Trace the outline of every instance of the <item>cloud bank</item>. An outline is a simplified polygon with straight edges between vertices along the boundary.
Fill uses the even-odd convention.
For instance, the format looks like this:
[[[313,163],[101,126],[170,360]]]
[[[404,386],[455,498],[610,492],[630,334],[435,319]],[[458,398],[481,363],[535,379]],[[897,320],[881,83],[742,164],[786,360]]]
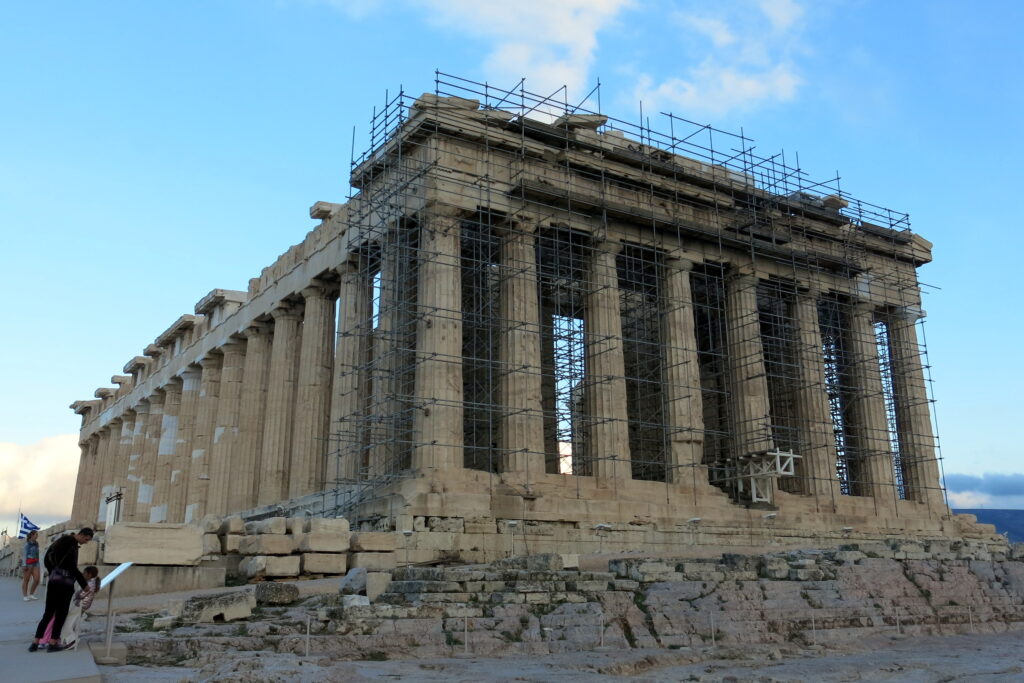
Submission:
[[[0,441],[0,472],[4,473],[0,479],[0,527],[7,527],[11,535],[16,535],[17,514],[19,509],[36,523],[42,525],[67,519],[71,510],[80,453],[77,434],[66,434],[45,438],[33,444],[23,445]]]
[[[1017,473],[1009,474],[987,473],[976,475],[953,473],[945,476],[948,495],[951,507],[962,508],[1020,509],[1024,508],[1024,474]]]

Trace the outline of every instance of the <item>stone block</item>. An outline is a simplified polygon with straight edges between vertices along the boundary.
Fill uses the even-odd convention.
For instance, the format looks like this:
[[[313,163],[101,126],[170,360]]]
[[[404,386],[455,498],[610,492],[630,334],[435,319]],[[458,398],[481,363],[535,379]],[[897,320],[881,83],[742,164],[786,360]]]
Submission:
[[[342,595],[342,607],[345,608],[369,606],[370,605],[370,601],[368,597],[361,595]]]
[[[215,534],[218,533],[223,523],[221,518],[216,515],[206,515],[200,520],[199,525],[203,532],[208,534],[211,533]]]
[[[396,541],[395,534],[390,532],[361,532],[351,534],[349,542],[352,550],[359,553],[366,552],[393,552],[396,548]]]
[[[350,531],[350,525],[348,520],[344,518],[319,518],[315,517],[307,520],[304,531],[308,533],[322,533],[347,535]]]
[[[300,569],[300,556],[276,556],[254,555],[245,557],[239,564],[239,573],[246,578],[254,578],[263,576],[272,577],[281,577],[298,576]]]
[[[221,534],[243,534],[245,531],[245,524],[240,515],[232,515],[223,519],[221,525],[219,532]]]
[[[349,557],[349,566],[353,568],[361,568],[371,571],[375,571],[390,570],[396,568],[396,555],[392,552],[352,552]]]
[[[308,574],[315,574],[338,575],[345,574],[347,567],[347,555],[344,553],[302,553],[301,557],[302,572]]]
[[[236,554],[240,552],[240,548],[241,542],[245,537],[241,535],[229,534],[220,537],[221,543],[221,554]]]
[[[142,565],[174,565],[193,566],[198,564],[204,553],[202,529],[195,525],[157,523],[153,524],[130,522],[122,522],[111,526],[106,532],[103,561],[108,564],[119,564],[125,562],[132,562]]]
[[[344,576],[339,584],[339,593],[344,594],[354,594],[365,593],[366,589],[368,572],[365,568],[356,568],[349,570],[345,577]]]
[[[368,572],[366,576],[366,594],[369,600],[373,601],[380,595],[387,591],[388,586],[391,582],[391,574],[387,572]]]
[[[301,535],[298,547],[300,552],[340,553],[349,550],[349,532],[341,533],[312,532]]]
[[[215,555],[221,553],[222,546],[220,537],[215,533],[205,533],[203,536],[203,555]]]
[[[562,567],[565,569],[579,569],[579,554],[561,554]]]
[[[244,555],[287,555],[293,552],[295,541],[294,537],[283,534],[278,535],[262,534],[251,536],[244,536],[240,544],[239,552]]]
[[[255,599],[257,604],[262,605],[288,605],[293,603],[299,599],[299,590],[297,586],[292,583],[264,582],[255,585]]]
[[[180,618],[183,623],[216,623],[248,618],[252,615],[252,609],[256,607],[256,599],[254,590],[244,590],[192,597],[185,601]]]
[[[283,517],[275,517],[257,521],[249,522],[245,523],[245,531],[246,535],[266,534],[283,535],[287,533],[287,520]]]
[[[305,517],[290,517],[286,519],[287,533],[297,537],[305,533],[306,521]]]
[[[79,547],[78,563],[80,567],[97,564],[99,554],[100,544],[96,542],[91,542]]]

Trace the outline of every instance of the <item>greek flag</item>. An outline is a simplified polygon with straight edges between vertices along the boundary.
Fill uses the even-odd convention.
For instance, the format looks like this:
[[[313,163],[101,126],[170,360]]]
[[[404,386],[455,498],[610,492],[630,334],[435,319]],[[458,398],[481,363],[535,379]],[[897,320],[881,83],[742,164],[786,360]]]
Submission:
[[[30,532],[39,530],[39,526],[30,521],[25,515],[19,513],[19,526],[18,539],[26,538]]]

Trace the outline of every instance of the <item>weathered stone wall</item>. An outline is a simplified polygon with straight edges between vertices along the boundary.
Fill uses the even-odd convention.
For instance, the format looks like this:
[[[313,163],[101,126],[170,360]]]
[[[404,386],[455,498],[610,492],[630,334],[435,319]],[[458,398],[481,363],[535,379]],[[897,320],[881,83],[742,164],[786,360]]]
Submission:
[[[1024,545],[996,554],[984,546],[958,542],[927,545],[898,541],[890,544],[852,544],[840,550],[809,550],[761,555],[727,555],[704,560],[632,558],[612,561],[607,573],[566,568],[572,558],[556,555],[521,557],[489,565],[452,568],[401,568],[394,572],[385,592],[369,605],[337,597],[318,597],[280,611],[265,623],[251,623],[241,636],[238,627],[197,634],[191,626],[168,623],[171,637],[139,633],[129,641],[133,656],[154,662],[193,656],[208,648],[223,650],[273,649],[279,652],[304,653],[305,615],[315,608],[309,651],[339,659],[439,657],[467,652],[480,656],[531,655],[610,648],[703,648],[708,646],[769,644],[802,647],[841,643],[875,634],[940,634],[1020,630],[1024,622]]]

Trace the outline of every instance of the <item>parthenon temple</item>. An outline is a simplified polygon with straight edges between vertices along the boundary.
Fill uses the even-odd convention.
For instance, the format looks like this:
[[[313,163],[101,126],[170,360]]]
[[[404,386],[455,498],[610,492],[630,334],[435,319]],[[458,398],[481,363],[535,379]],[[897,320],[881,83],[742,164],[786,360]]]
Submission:
[[[956,536],[959,523],[945,503],[931,417],[918,269],[931,260],[931,243],[910,231],[908,216],[851,198],[833,181],[815,182],[782,154],[763,157],[748,138],[664,114],[657,128],[620,121],[581,106],[438,74],[436,91],[415,98],[393,93],[371,120],[369,149],[351,162],[351,196],[343,203],[316,202],[309,211],[317,226],[249,283],[246,291],[213,289],[163,331],[90,399],[71,404],[82,418],[81,457],[72,517],[76,522],[191,522],[210,514],[343,516],[395,531],[413,530],[416,518],[457,518],[462,532],[481,520],[523,539],[524,551],[577,551],[592,542],[643,550],[686,539],[728,544],[782,536],[823,541],[859,536]],[[487,558],[490,536],[454,533],[446,551]]]

